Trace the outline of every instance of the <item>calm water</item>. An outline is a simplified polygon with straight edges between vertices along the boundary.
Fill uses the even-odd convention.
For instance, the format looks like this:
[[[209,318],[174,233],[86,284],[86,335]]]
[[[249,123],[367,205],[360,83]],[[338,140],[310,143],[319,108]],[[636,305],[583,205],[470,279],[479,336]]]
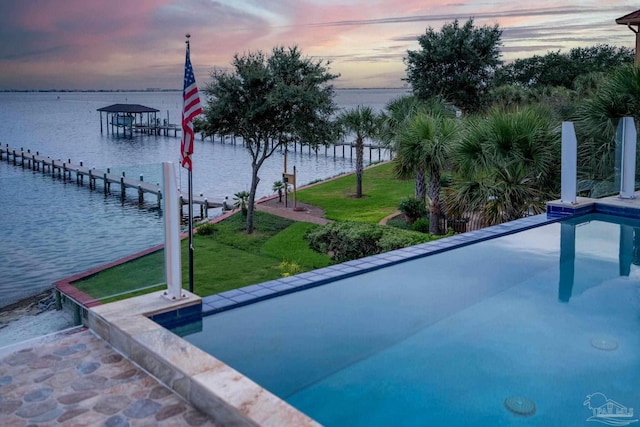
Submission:
[[[0,285],[2,296],[0,307],[47,288],[54,281],[147,248],[163,241],[163,220],[152,199],[140,208],[133,198],[122,203],[117,196],[106,197],[100,192],[93,192],[30,170],[17,167],[4,161],[0,163]],[[100,114],[96,109],[115,103],[134,103],[156,108],[160,119],[168,117],[171,123],[180,123],[181,92],[147,93],[123,93],[0,93],[0,143],[61,159],[102,169],[110,168],[115,173],[123,172],[132,177],[143,175],[145,181],[160,182],[160,164],[164,161],[179,162],[180,138],[136,135],[132,138],[115,137],[100,133]],[[198,140],[195,145],[193,183],[194,193],[217,197],[231,196],[238,191],[248,190],[250,183],[250,159],[243,146]],[[289,173],[296,165],[299,183],[306,183],[353,170],[353,164],[346,150],[347,158],[326,156],[323,149],[317,156],[306,151],[288,155]],[[390,100],[402,94],[400,90],[350,90],[337,92],[336,101],[343,109],[363,104],[379,110]],[[270,194],[273,182],[280,179],[283,166],[283,154],[277,153],[262,166],[258,196]],[[178,167],[181,186],[187,188],[187,175]]]
[[[633,242],[640,234],[640,220],[618,225],[613,217],[593,216],[581,224],[553,224],[392,266],[203,318],[202,332],[186,336],[187,340],[219,358],[326,426],[495,426],[502,425],[553,426],[585,425],[592,412],[583,405],[587,395],[600,392],[624,406],[637,408],[640,401],[640,321],[640,268]],[[505,408],[506,397],[524,397],[536,403],[536,413],[528,417],[514,414]]]

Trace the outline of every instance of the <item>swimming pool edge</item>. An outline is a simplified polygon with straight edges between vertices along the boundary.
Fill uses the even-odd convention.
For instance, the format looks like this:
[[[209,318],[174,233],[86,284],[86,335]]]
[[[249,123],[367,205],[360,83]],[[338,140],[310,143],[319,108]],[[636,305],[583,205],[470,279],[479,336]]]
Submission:
[[[315,421],[232,368],[184,340],[154,321],[149,317],[201,305],[201,298],[185,291],[184,298],[174,301],[163,296],[165,292],[161,291],[93,307],[88,309],[87,322],[89,328],[124,356],[139,366],[221,425],[254,426],[320,426]]]

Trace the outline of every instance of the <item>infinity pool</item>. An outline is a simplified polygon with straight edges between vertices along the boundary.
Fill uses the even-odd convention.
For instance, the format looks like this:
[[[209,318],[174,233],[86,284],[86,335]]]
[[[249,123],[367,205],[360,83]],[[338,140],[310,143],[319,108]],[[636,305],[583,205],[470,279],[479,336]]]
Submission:
[[[203,318],[203,330],[183,338],[218,358],[326,426],[490,426],[506,425],[551,426],[589,425],[586,420],[603,422],[602,413],[594,418],[604,395],[610,408],[640,408],[640,270],[640,221],[601,215],[589,215],[512,234],[401,263]],[[637,420],[628,413],[614,420]]]

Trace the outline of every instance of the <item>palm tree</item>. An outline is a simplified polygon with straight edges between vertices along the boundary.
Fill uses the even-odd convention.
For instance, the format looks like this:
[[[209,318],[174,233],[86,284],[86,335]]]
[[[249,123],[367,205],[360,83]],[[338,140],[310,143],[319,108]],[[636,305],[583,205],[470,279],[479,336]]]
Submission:
[[[382,127],[380,137],[381,141],[391,150],[395,150],[398,136],[400,131],[409,120],[418,112],[427,112],[426,108],[423,102],[413,95],[406,95],[395,99],[387,104],[385,110],[381,115]]]
[[[557,197],[559,192],[560,158],[560,136],[558,130],[552,126],[552,113],[539,107],[532,106],[512,111],[493,108],[486,117],[471,119],[465,128],[464,137],[453,147],[452,158],[458,172],[446,200],[451,214],[461,216],[466,212],[477,212],[487,224],[495,224],[520,218],[531,213],[544,212],[546,201]]]
[[[418,154],[407,147],[401,147],[406,141],[406,130],[410,123],[418,115],[428,115],[443,117],[455,117],[454,109],[449,108],[442,98],[436,97],[423,101],[414,96],[404,96],[394,100],[387,104],[386,109],[387,113],[383,115],[383,128],[380,139],[391,149],[404,157],[399,161],[404,165],[396,171],[402,179],[415,179],[414,196],[421,201],[426,208],[426,194],[425,171],[424,167],[420,167],[420,162],[413,161]],[[414,170],[411,169],[412,164],[418,167]]]
[[[399,133],[397,140],[397,155],[394,161],[394,169],[399,178],[415,177],[415,196],[426,206],[426,195],[429,199],[430,233],[435,234],[441,234],[440,225],[440,219],[442,215],[440,198],[441,186],[441,175],[447,164],[450,149],[458,134],[457,122],[453,119],[436,115],[428,115],[417,113],[408,121]],[[425,176],[428,176],[428,186],[425,185]]]
[[[365,139],[377,139],[379,134],[380,126],[380,120],[377,114],[369,106],[358,106],[354,109],[348,110],[341,113],[337,120],[343,134],[355,134],[356,160],[356,191],[355,198],[362,198],[362,180],[364,165],[364,143]]]
[[[234,200],[237,201],[233,204],[236,208],[240,207],[243,215],[246,216],[248,212],[247,205],[247,200],[249,199],[249,195],[250,195],[248,191],[241,191],[239,192],[234,194]]]
[[[272,191],[274,191],[278,193],[279,201],[279,203],[282,203],[282,196],[284,191],[286,191],[286,185],[280,180],[274,182],[272,189]]]
[[[578,164],[579,176],[583,189],[594,191],[604,183],[612,183],[615,167],[616,130],[619,119],[626,116],[634,117],[637,124],[640,119],[640,68],[630,66],[619,68],[607,79],[600,83],[598,90],[594,94],[579,105],[574,118],[579,143]],[[611,191],[612,186],[606,185],[604,187]]]

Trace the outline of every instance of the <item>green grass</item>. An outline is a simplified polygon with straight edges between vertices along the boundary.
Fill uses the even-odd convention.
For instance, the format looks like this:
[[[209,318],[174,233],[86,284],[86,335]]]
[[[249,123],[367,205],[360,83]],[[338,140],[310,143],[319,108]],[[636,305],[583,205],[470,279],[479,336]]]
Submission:
[[[245,218],[239,213],[215,225],[212,235],[194,235],[194,292],[201,296],[205,296],[282,277],[281,263],[285,261],[297,264],[302,272],[323,267],[333,263],[327,255],[317,253],[310,249],[304,238],[305,233],[318,225],[294,221],[255,211],[255,232],[249,236],[245,231]],[[349,175],[298,192],[298,200],[321,207],[329,219],[377,223],[385,217],[397,211],[400,200],[413,194],[413,182],[394,179],[390,163],[366,169],[363,178],[364,197],[360,199],[352,198],[355,191],[355,175]],[[160,289],[152,286],[164,283],[164,250],[103,271],[89,278],[73,283],[76,287],[97,299],[106,301]],[[182,243],[182,273],[183,287],[188,288],[188,243],[186,238]]]
[[[237,214],[215,225],[215,233],[206,236],[194,235],[194,292],[202,297],[248,285],[283,277],[280,265],[284,260],[296,262],[304,272],[331,264],[330,257],[312,251],[303,239],[304,234],[315,224],[297,223],[290,220],[255,211],[255,233],[249,236],[244,230],[244,216]],[[89,278],[73,283],[77,288],[96,298],[105,302],[117,299],[113,295],[121,295],[125,297],[161,289],[157,286],[143,291],[139,289],[164,283],[164,251],[159,251],[154,253],[103,271]],[[181,241],[182,259],[182,279],[184,288],[188,288],[188,239]]]
[[[164,266],[164,251],[159,251],[126,263],[102,271],[86,279],[73,283],[78,289],[100,300],[110,296],[117,295],[137,289],[144,288],[154,285],[165,283]]]
[[[413,195],[413,182],[397,180],[393,175],[391,163],[386,163],[366,169],[363,176],[363,197],[359,199],[354,198],[356,183],[356,177],[352,174],[312,187],[297,191],[297,197],[300,202],[314,205],[323,209],[327,218],[331,220],[369,222],[377,223],[382,219],[398,210],[399,201]]]
[[[318,227],[318,225],[309,223],[299,222],[293,224],[267,241],[261,248],[262,253],[273,258],[293,262],[301,266],[305,271],[325,267],[331,264],[329,257],[324,254],[321,254],[310,249],[304,238],[307,231]]]

